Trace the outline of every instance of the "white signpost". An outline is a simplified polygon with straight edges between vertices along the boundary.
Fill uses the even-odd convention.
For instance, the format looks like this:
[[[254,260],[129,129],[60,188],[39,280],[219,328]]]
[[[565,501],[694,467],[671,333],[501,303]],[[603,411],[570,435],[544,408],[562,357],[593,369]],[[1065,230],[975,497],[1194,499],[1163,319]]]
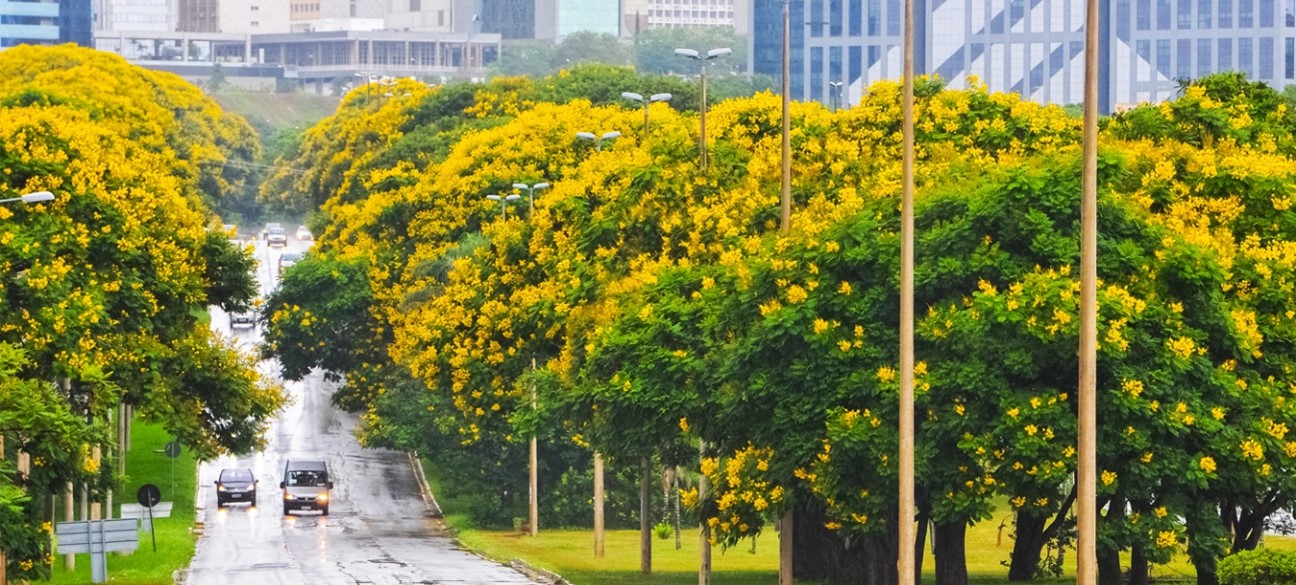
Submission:
[[[106,560],[108,551],[132,551],[138,548],[138,519],[115,519],[74,522],[61,522],[56,524],[56,533],[58,541],[58,554],[74,554],[89,553],[91,557],[91,583],[107,583],[107,564]]]

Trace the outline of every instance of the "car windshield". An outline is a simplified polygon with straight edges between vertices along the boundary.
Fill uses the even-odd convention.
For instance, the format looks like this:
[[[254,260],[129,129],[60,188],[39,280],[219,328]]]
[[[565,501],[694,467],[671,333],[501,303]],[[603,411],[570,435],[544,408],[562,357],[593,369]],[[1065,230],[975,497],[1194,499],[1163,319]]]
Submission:
[[[283,234],[285,230],[281,227],[276,227],[278,226],[269,228],[269,233],[274,234]]]
[[[247,470],[237,469],[228,469],[222,471],[220,477],[220,481],[224,483],[251,482],[253,478],[251,472]]]
[[[327,479],[327,472],[319,471],[296,470],[289,473],[287,485],[291,486],[310,487],[322,487],[326,485]]]

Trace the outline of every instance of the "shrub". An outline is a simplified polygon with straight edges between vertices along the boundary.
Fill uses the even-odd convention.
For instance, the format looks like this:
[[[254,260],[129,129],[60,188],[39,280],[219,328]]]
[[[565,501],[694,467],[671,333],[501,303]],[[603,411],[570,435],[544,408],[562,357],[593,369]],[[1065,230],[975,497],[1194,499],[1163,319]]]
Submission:
[[[664,521],[657,524],[653,527],[653,533],[661,540],[665,540],[670,538],[674,532],[673,526]]]
[[[1218,573],[1220,585],[1283,585],[1296,584],[1296,551],[1288,551],[1266,548],[1241,552],[1224,558],[1218,565]]]

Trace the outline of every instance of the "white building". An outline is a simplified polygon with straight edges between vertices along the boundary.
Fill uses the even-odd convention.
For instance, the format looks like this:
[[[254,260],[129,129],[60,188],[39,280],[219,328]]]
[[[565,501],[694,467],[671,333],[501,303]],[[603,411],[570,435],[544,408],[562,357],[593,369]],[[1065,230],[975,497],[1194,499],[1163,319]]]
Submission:
[[[219,32],[228,33],[262,34],[275,33],[286,33],[291,31],[291,23],[290,2],[296,0],[219,0]]]
[[[95,30],[102,31],[172,32],[176,30],[178,14],[176,0],[97,0],[95,4],[96,23]]]

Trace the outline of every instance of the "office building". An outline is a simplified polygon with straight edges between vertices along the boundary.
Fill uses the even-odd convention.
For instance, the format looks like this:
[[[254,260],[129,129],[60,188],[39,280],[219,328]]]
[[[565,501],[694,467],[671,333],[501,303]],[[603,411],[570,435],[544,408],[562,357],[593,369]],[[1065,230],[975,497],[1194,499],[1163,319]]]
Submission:
[[[93,45],[92,10],[90,0],[0,0],[0,49],[25,44],[49,44],[74,43],[86,46]]]
[[[1100,0],[1099,75],[1099,110],[1106,112],[1142,102],[1162,101],[1174,97],[1177,79],[1198,77],[1232,69],[1277,88],[1293,82],[1296,35],[1296,0]],[[937,75],[951,87],[965,87],[973,75],[993,91],[1014,92],[1039,103],[1074,104],[1083,100],[1084,0],[917,0],[915,7],[915,72]],[[900,78],[902,74],[902,0],[791,0],[791,88],[793,99],[855,103],[873,81]],[[754,0],[750,58],[753,72],[778,77],[781,73],[783,0]]]

